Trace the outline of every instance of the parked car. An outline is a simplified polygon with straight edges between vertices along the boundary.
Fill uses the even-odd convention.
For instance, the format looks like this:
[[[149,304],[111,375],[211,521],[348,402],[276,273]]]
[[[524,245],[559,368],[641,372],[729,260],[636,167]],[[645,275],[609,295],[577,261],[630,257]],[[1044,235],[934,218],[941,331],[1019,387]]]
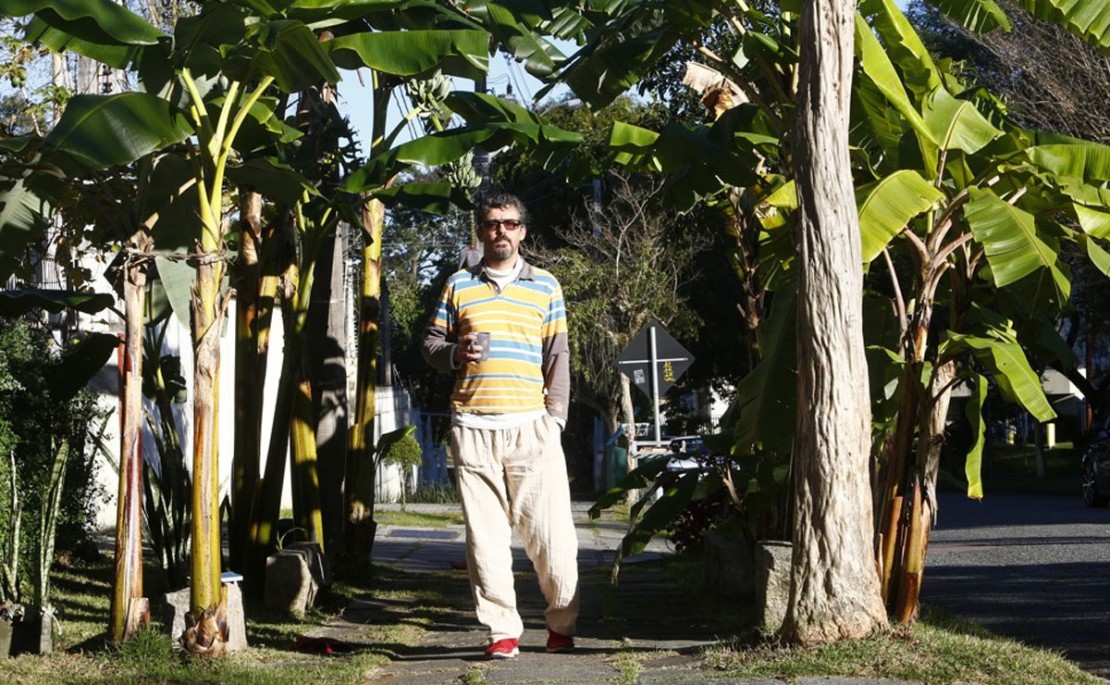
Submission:
[[[1110,503],[1110,421],[1106,421],[1093,432],[1091,441],[1083,456],[1082,465],[1082,493],[1086,505],[1092,507],[1103,507]]]
[[[665,472],[682,472],[695,470],[706,471],[711,469],[713,457],[712,453],[704,443],[700,436],[681,436],[672,438],[668,448],[672,455],[665,468]]]

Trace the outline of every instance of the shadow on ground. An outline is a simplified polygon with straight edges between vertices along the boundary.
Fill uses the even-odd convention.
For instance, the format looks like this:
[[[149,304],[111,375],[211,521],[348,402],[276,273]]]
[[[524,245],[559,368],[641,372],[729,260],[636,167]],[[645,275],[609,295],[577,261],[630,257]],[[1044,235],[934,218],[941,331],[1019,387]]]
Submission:
[[[645,669],[667,675],[660,682],[697,679],[697,657],[705,647],[743,630],[740,601],[726,607],[720,598],[707,598],[700,590],[700,565],[679,558],[625,565],[615,586],[610,583],[610,569],[598,568],[583,572],[580,583],[581,609],[576,650],[570,654],[546,654],[544,647],[547,633],[542,620],[544,603],[533,573],[517,573],[518,604],[526,625],[519,659],[491,662],[482,655],[487,642],[485,633],[474,617],[466,571],[411,573],[379,566],[365,587],[355,589],[342,616],[312,632],[312,636],[387,654],[391,662],[369,682],[407,685],[466,682],[469,672],[479,669],[485,682],[532,683],[544,682],[582,683],[622,681],[622,673],[634,669],[642,683]]]

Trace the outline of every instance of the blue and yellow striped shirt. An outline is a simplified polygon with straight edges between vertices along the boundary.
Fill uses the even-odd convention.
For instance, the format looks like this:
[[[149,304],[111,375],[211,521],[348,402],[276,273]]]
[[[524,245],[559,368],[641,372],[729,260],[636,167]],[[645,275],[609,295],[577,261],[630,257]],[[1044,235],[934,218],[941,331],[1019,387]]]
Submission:
[[[463,365],[459,370],[451,400],[451,411],[500,414],[546,410],[565,419],[569,388],[569,369],[566,315],[562,290],[554,276],[545,270],[533,267],[525,262],[518,277],[501,291],[489,280],[481,266],[456,272],[448,280],[425,336],[425,358],[442,370],[450,370],[449,360],[454,348],[450,343],[472,332],[489,332],[491,340],[488,361]]]

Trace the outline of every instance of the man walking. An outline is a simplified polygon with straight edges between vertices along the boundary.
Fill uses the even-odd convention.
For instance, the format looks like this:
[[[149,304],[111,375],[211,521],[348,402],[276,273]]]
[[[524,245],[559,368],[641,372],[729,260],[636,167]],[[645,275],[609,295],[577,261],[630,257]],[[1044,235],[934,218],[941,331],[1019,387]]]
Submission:
[[[481,200],[476,213],[478,238],[485,254],[479,265],[456,272],[449,279],[423,338],[422,355],[435,369],[457,376],[452,396],[450,446],[467,530],[467,565],[479,622],[488,627],[490,644],[485,653],[491,658],[517,657],[523,625],[516,606],[510,535],[515,527],[536,570],[546,602],[547,652],[572,650],[578,609],[577,539],[571,513],[569,487],[560,436],[567,417],[569,394],[569,350],[562,288],[550,273],[526,263],[519,248],[527,233],[527,211],[517,197],[496,193]]]

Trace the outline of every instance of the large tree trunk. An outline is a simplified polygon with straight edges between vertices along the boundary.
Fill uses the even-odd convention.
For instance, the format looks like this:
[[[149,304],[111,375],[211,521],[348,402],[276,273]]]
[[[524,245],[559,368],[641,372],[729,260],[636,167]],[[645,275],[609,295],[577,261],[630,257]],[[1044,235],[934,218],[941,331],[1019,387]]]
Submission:
[[[788,641],[806,644],[864,637],[887,624],[872,554],[872,500],[868,476],[870,412],[862,329],[862,282],[860,242],[848,155],[849,97],[852,70],[854,3],[846,0],[813,0],[805,4],[801,24],[801,60],[794,157],[799,203],[799,240],[801,259],[798,306],[798,413],[794,473],[794,529],[791,595],[782,633]]]

